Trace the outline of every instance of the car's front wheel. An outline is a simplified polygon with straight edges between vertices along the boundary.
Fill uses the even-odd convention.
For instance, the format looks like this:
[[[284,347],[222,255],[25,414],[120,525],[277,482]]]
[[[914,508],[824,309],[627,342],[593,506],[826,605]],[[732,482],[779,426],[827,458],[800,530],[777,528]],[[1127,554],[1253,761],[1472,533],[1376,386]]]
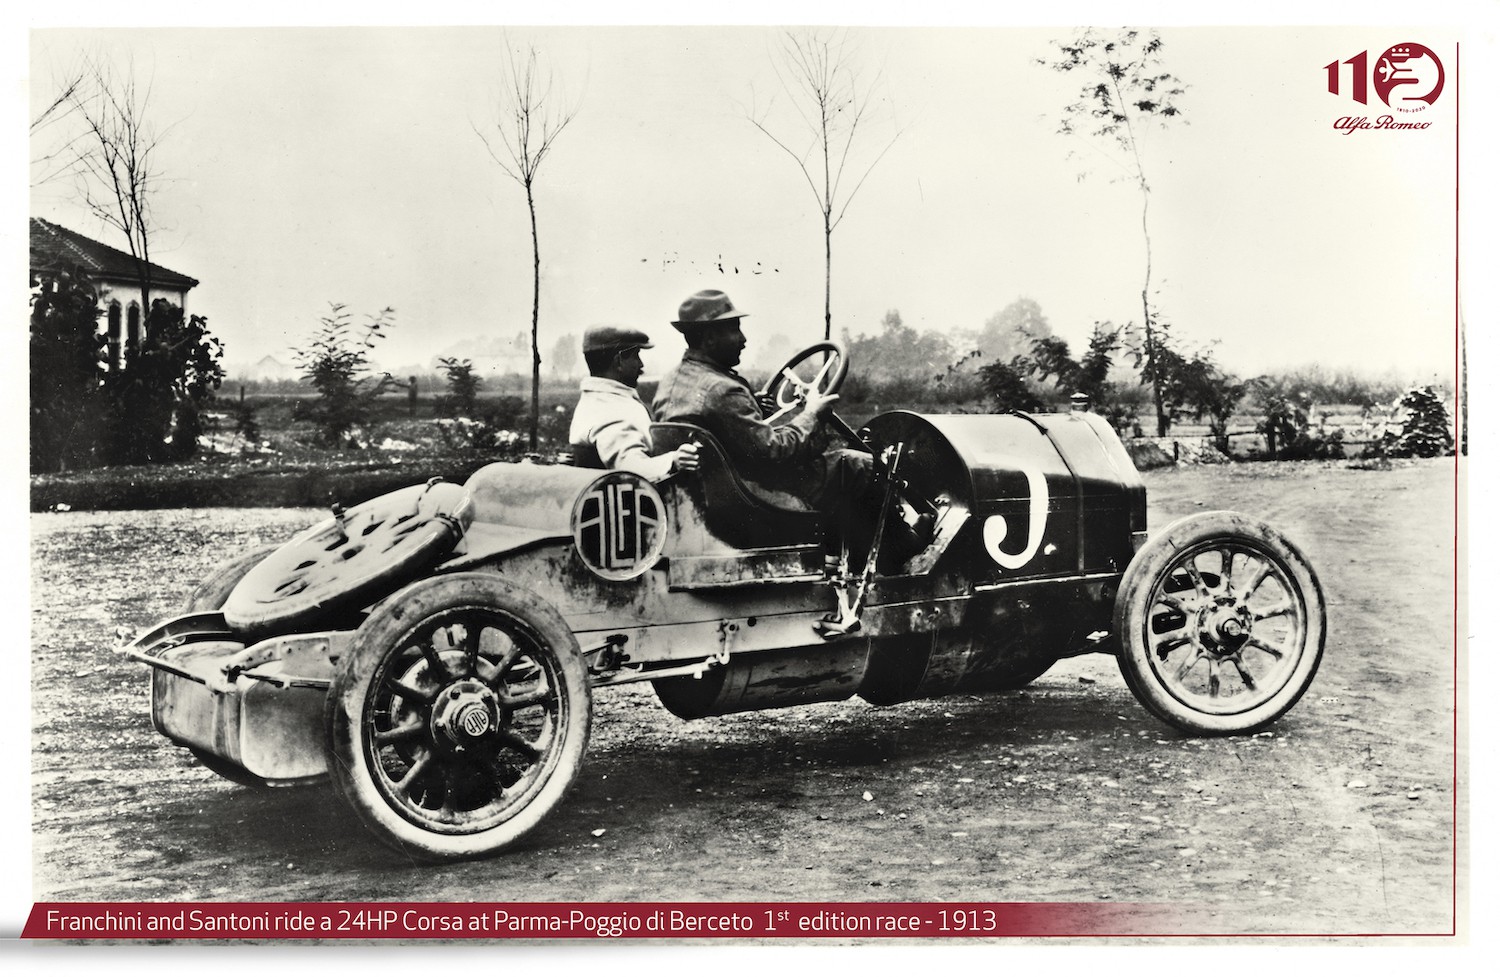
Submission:
[[[511,845],[537,825],[564,795],[580,769],[589,736],[591,697],[577,642],[558,613],[531,593],[488,573],[458,573],[415,582],[377,607],[360,627],[330,689],[327,720],[331,769],[336,783],[367,827],[386,844],[412,857],[434,861],[489,855]]]
[[[1267,525],[1234,512],[1209,512],[1180,519],[1148,542],[1129,564],[1116,600],[1114,626],[1119,642],[1119,663],[1124,680],[1145,707],[1167,723],[1194,734],[1250,733],[1278,719],[1298,701],[1314,678],[1322,656],[1325,634],[1325,604],[1321,586],[1307,559],[1289,540]]]

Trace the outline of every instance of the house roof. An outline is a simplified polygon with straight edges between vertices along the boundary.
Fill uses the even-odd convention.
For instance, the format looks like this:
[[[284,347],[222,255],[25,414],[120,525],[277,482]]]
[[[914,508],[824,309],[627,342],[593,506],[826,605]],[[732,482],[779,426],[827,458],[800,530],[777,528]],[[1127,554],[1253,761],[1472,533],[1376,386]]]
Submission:
[[[30,217],[30,242],[31,264],[33,268],[59,261],[82,265],[97,277],[117,280],[138,281],[137,267],[131,255],[40,218]],[[153,287],[187,290],[198,285],[199,281],[151,262],[149,266]]]

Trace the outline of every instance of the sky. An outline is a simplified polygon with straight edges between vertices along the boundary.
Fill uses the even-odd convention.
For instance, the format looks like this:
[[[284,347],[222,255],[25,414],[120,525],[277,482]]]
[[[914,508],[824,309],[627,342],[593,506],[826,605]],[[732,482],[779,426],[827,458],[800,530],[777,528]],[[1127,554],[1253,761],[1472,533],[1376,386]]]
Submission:
[[[360,317],[393,306],[397,324],[375,356],[388,369],[423,366],[466,341],[508,340],[531,327],[531,244],[524,192],[497,167],[475,130],[493,123],[505,50],[535,46],[562,102],[578,109],[535,181],[541,253],[541,351],[597,322],[643,327],[664,347],[646,355],[650,373],[676,359],[671,322],[680,299],[701,288],[722,288],[746,311],[752,353],[780,358],[821,337],[824,271],[821,217],[794,159],[749,122],[752,115],[800,151],[804,132],[775,70],[782,32],[774,27],[704,27],[39,29],[29,35],[33,112],[83,54],[100,55],[151,83],[150,116],[160,136],[154,261],[200,280],[188,303],[225,342],[230,366],[289,356],[337,301]],[[1325,64],[1413,40],[1434,50],[1452,75],[1457,28],[1165,27],[1163,66],[1187,84],[1181,124],[1143,132],[1154,297],[1178,336],[1242,375],[1306,365],[1447,381],[1454,367],[1455,86],[1419,115],[1427,130],[1339,132],[1337,119],[1392,114],[1372,93],[1367,106],[1328,91]],[[910,325],[961,336],[1021,296],[1037,300],[1055,332],[1081,347],[1095,322],[1139,321],[1145,259],[1140,197],[1112,144],[1057,133],[1062,108],[1077,97],[1080,79],[1039,65],[1071,31],[1064,27],[851,28],[847,37],[874,95],[869,147],[887,150],[858,191],[833,239],[834,332],[873,333],[891,308]],[[112,244],[118,238],[83,210],[70,180],[31,186],[30,212]]]

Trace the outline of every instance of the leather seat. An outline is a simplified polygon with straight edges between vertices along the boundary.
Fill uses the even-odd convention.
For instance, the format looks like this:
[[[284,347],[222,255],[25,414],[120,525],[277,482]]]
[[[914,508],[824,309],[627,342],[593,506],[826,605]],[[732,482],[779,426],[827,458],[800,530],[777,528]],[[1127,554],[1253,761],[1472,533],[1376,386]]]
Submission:
[[[804,501],[787,492],[746,481],[736,471],[723,446],[712,433],[696,425],[677,422],[652,424],[651,431],[655,452],[665,453],[693,440],[699,444],[699,469],[695,477],[689,472],[685,482],[690,494],[701,493],[700,501],[710,530],[726,542],[741,548],[788,545],[819,541],[821,531],[821,515]]]

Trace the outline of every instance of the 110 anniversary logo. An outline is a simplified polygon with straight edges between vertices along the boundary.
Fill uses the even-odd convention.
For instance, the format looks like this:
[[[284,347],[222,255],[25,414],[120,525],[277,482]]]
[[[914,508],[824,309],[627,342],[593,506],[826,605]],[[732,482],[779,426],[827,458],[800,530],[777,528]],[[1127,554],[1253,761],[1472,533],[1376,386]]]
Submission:
[[[1431,107],[1443,91],[1445,80],[1444,67],[1434,51],[1421,44],[1409,42],[1391,46],[1376,59],[1372,67],[1368,51],[1362,51],[1342,61],[1333,61],[1326,65],[1328,93],[1341,96],[1346,66],[1348,67],[1349,96],[1362,105],[1368,104],[1371,86],[1382,102],[1397,114],[1412,116]],[[1384,114],[1372,119],[1366,116],[1342,116],[1332,126],[1345,134],[1366,130],[1400,131],[1425,130],[1432,122]]]

